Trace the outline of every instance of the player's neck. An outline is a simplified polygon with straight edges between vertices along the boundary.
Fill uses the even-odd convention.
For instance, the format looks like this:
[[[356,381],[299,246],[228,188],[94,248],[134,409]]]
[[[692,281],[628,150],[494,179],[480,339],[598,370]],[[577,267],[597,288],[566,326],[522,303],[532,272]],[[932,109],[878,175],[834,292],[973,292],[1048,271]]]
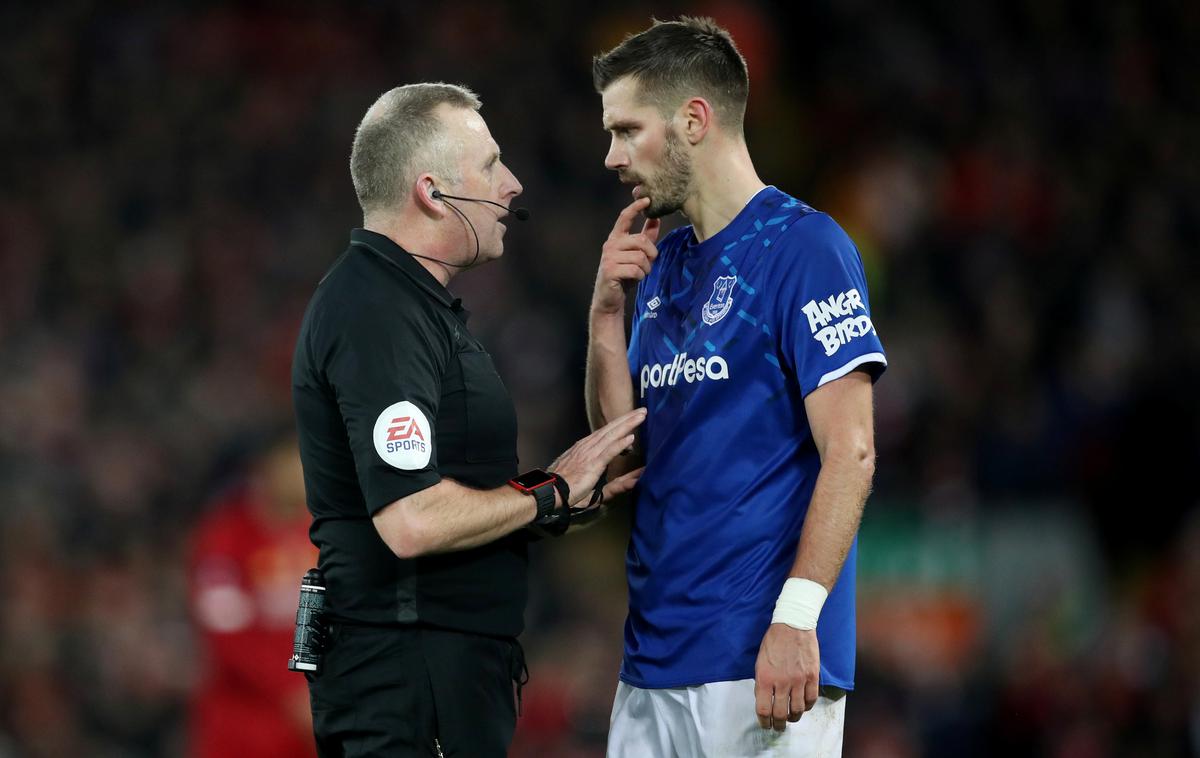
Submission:
[[[697,240],[702,242],[716,234],[733,220],[753,197],[766,186],[757,175],[744,141],[738,140],[706,156],[698,156],[694,164],[694,191],[683,207],[683,212],[692,223]]]

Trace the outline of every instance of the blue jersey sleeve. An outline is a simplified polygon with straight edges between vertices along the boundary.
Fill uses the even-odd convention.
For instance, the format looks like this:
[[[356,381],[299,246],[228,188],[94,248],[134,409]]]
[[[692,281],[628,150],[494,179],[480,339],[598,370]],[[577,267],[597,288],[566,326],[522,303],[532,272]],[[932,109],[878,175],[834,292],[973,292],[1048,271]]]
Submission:
[[[786,247],[777,258],[782,268],[779,272],[776,311],[779,315],[781,357],[798,378],[804,396],[821,386],[861,367],[868,370],[876,380],[888,363],[872,318],[863,265],[857,249],[847,234],[825,213],[812,213],[796,221]]]

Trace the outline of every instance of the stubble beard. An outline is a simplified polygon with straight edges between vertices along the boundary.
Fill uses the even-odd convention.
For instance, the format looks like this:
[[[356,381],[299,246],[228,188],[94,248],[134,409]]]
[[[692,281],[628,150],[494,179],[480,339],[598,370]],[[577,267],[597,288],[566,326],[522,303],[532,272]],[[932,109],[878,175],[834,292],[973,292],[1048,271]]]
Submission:
[[[674,131],[667,129],[662,164],[652,183],[648,182],[644,193],[650,197],[650,204],[643,213],[648,218],[655,219],[667,216],[680,210],[690,193],[693,176],[693,170],[691,162]]]

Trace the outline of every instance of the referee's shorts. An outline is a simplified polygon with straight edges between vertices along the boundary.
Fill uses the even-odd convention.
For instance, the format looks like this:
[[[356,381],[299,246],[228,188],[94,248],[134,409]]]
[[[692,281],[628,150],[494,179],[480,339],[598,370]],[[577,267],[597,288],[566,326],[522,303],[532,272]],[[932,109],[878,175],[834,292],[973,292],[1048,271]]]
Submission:
[[[516,640],[420,627],[377,627],[331,623],[330,638],[319,675],[308,675],[314,732],[320,758],[357,758],[361,756],[477,756],[481,758],[505,756],[514,732],[517,712],[514,694],[527,677],[522,649]]]

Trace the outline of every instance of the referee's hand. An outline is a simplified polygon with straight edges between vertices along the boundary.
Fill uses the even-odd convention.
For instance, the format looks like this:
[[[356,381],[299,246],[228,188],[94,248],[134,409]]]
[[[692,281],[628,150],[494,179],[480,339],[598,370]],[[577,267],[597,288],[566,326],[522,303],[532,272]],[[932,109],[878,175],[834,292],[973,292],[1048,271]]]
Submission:
[[[635,436],[632,432],[646,419],[646,408],[638,408],[623,415],[579,441],[563,454],[550,466],[550,470],[566,481],[570,492],[573,506],[583,501],[586,505],[601,474],[605,472],[611,460],[634,443]],[[642,471],[638,469],[608,483],[604,489],[605,499],[632,489]]]
[[[755,668],[755,708],[761,728],[784,731],[787,722],[798,722],[803,714],[815,705],[818,697],[820,666],[819,649],[815,630],[799,630],[782,623],[774,623],[769,626],[761,645]]]
[[[661,225],[660,219],[647,219],[638,233],[632,233],[634,220],[650,203],[648,196],[636,200],[621,211],[608,238],[602,248],[602,254],[592,304],[592,311],[609,314],[624,314],[626,290],[648,276],[658,253],[655,245]]]

